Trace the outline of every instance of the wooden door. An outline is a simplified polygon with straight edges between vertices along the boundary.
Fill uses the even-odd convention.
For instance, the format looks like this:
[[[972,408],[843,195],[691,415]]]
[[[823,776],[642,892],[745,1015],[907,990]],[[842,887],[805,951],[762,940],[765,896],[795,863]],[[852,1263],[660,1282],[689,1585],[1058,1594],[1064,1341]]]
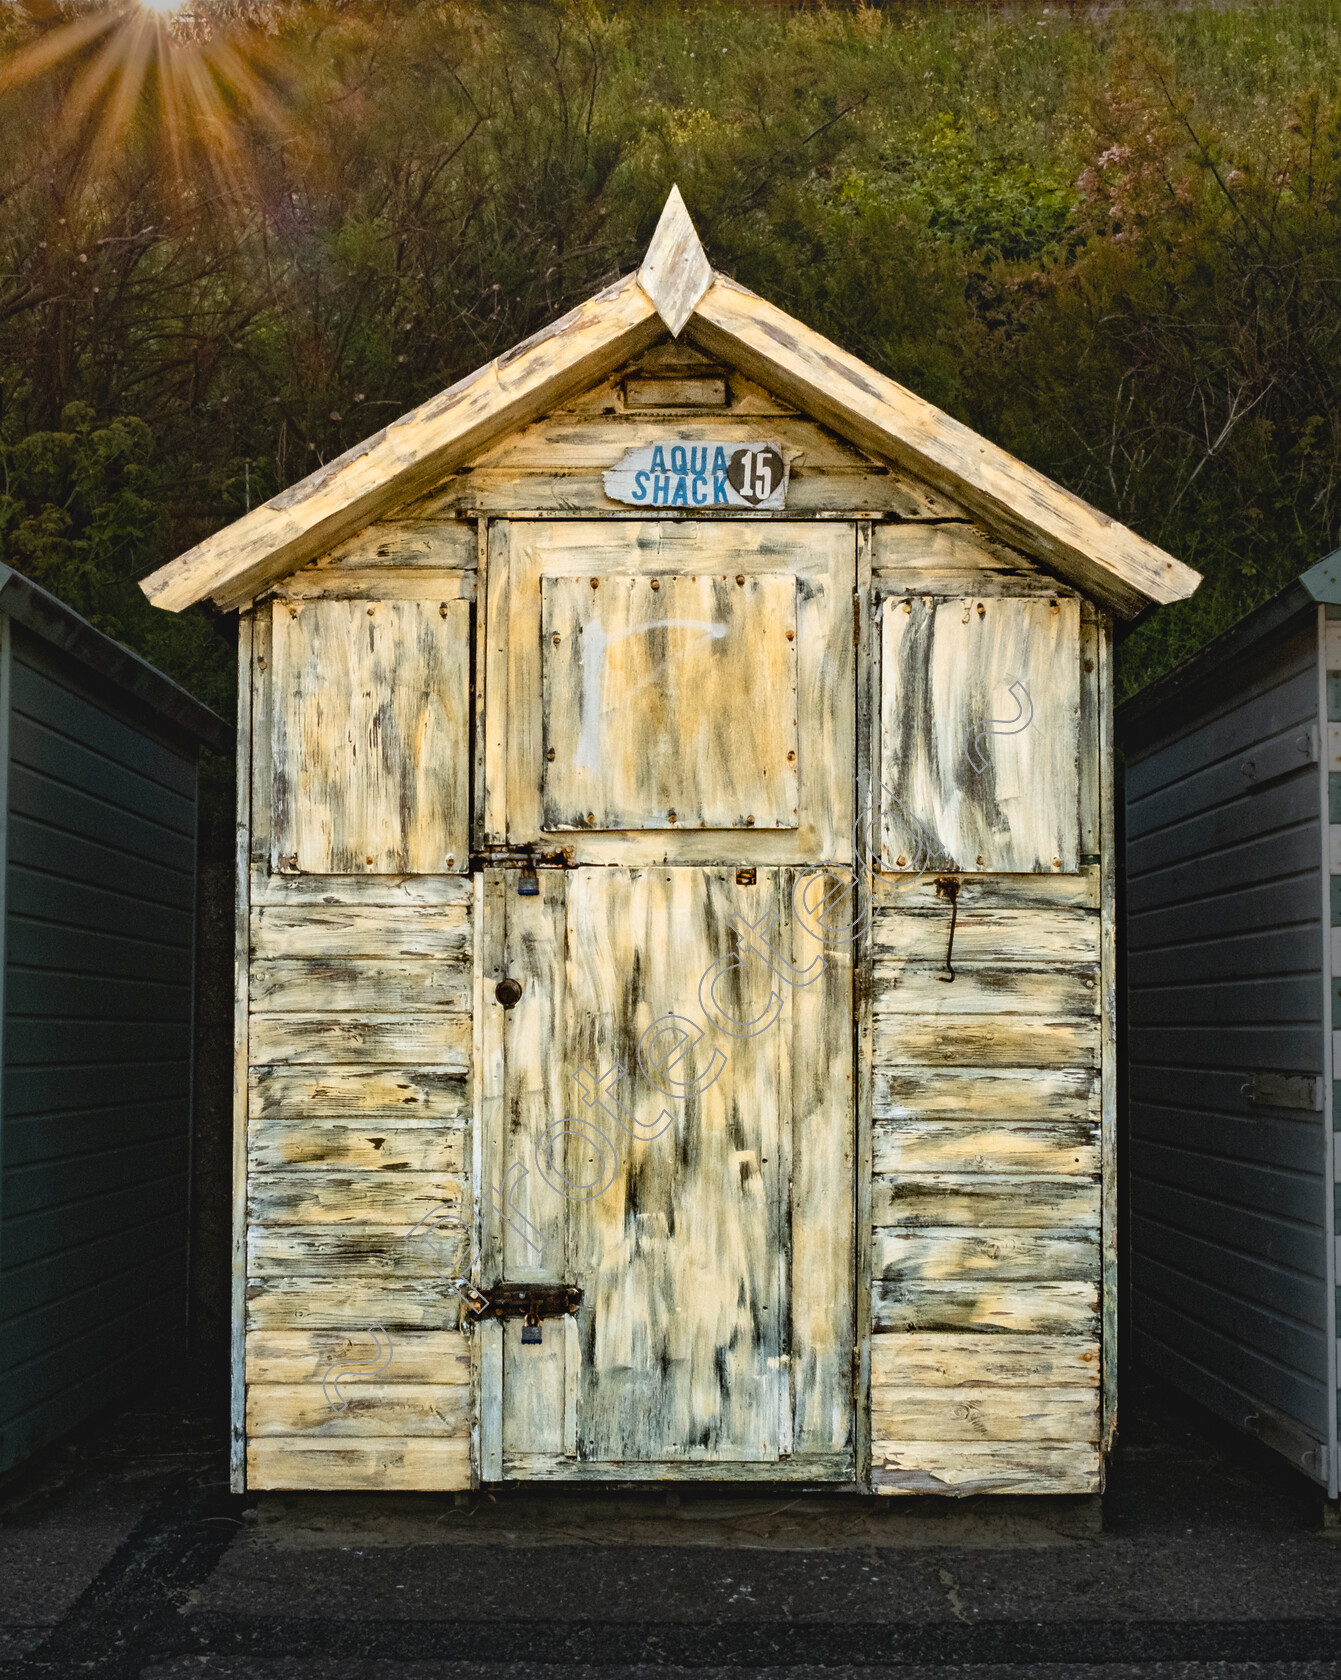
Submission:
[[[821,947],[793,917],[794,884],[807,865],[844,856],[851,826],[853,700],[851,626],[854,531],[838,524],[614,522],[504,524],[490,533],[485,842],[513,866],[488,869],[480,883],[481,1189],[483,1281],[574,1283],[584,1291],[576,1317],[543,1322],[538,1344],[517,1320],[481,1328],[481,1471],[494,1477],[852,1478],[854,1092],[850,953]],[[522,988],[506,1008],[495,990],[505,977]]]

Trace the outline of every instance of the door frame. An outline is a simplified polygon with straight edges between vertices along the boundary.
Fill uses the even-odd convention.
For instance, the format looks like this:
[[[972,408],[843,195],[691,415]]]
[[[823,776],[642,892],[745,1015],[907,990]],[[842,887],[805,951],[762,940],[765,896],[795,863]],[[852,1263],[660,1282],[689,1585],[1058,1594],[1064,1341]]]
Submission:
[[[663,831],[555,835],[551,856],[560,868],[622,863],[793,865],[794,876],[821,862],[850,862],[855,789],[862,769],[869,773],[871,704],[869,627],[871,522],[802,520],[703,521],[715,531],[742,526],[773,551],[756,558],[759,571],[796,570],[811,617],[811,642],[824,641],[808,691],[828,739],[810,741],[806,751],[826,771],[818,818],[798,832],[737,831],[667,834]],[[509,538],[514,528],[540,526],[578,546],[593,531],[610,540],[619,526],[668,527],[669,545],[657,542],[636,558],[641,574],[675,571],[691,521],[625,520],[481,519],[478,555],[485,572],[478,637],[477,844],[488,860],[475,888],[476,1040],[473,1169],[482,1278],[489,1272],[488,1192],[502,1186],[509,1163],[503,1159],[505,1088],[502,1012],[494,1003],[494,987],[504,976],[503,919],[525,836],[509,826],[509,794],[527,738],[519,739],[511,703],[532,686],[511,659],[510,643],[529,628],[520,600],[527,580],[533,585],[535,626],[539,618],[538,567],[516,578]],[[799,1454],[770,1461],[676,1462],[673,1480],[821,1481],[850,1486],[869,1476],[870,1187],[869,1057],[860,1053],[869,1034],[868,952],[860,941],[825,953],[848,995],[842,1018],[848,1074],[842,1094],[844,1143],[850,1160],[844,1191],[846,1327],[842,1379],[848,1418],[847,1443],[840,1452]],[[503,1435],[503,1334],[497,1322],[484,1321],[475,1335],[476,1418],[474,1458],[482,1481],[502,1480],[508,1473]],[[666,1462],[585,1463],[572,1457],[561,1471],[563,1480],[668,1480]],[[598,575],[632,570],[628,548],[621,553],[584,554],[579,567]],[[775,544],[798,538],[793,554],[780,558]],[[850,543],[850,566],[832,558]],[[573,1417],[565,1416],[564,1438],[573,1438]],[[792,1127],[806,1123],[793,1101]],[[795,1314],[795,1289],[787,1290],[788,1308]],[[798,1259],[790,1253],[787,1267],[794,1278]],[[843,717],[851,720],[851,733],[843,740]],[[740,856],[748,832],[750,858]]]

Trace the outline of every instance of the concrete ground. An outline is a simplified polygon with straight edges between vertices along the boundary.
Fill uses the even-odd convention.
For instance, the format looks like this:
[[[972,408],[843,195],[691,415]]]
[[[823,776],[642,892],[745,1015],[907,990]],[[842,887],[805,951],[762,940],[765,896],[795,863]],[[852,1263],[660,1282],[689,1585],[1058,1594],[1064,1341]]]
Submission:
[[[190,1392],[160,1390],[40,1457],[0,1489],[0,1677],[82,1676],[153,1680],[468,1680],[619,1680],[628,1675],[743,1677],[929,1676],[1213,1680],[1341,1680],[1341,1530],[1324,1528],[1321,1494],[1257,1444],[1232,1434],[1147,1382],[1127,1382],[1122,1431],[1102,1516],[1092,1501],[882,1501],[686,1489],[576,1496],[505,1491],[493,1497],[230,1497],[226,1487],[224,1420]]]

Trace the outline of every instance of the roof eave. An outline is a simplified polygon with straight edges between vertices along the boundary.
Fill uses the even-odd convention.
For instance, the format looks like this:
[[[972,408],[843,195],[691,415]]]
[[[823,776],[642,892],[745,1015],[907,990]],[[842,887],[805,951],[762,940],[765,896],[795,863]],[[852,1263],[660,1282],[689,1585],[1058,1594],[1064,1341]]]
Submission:
[[[1304,613],[1315,613],[1318,605],[1341,606],[1341,548],[1319,561],[1271,597],[1248,612],[1192,654],[1115,708],[1115,732],[1120,745],[1136,749],[1154,732],[1167,708],[1181,702],[1188,687],[1215,681],[1245,655],[1287,631]]]
[[[731,362],[866,449],[890,459],[953,498],[1008,541],[1034,555],[1069,582],[1123,618],[1190,596],[1201,581],[1199,574],[922,399],[731,280],[718,274],[691,317],[685,334],[700,347]]]
[[[196,698],[133,651],[97,629],[64,602],[8,566],[0,565],[0,615],[7,615],[48,644],[63,651],[166,724],[217,752],[231,752],[235,744],[233,728]]]
[[[556,402],[604,377],[662,336],[658,309],[631,274],[528,339],[142,580],[141,587],[154,605],[176,612],[207,598],[226,611],[244,605],[269,584],[362,529],[387,508],[421,494],[455,466],[508,431],[539,417]]]

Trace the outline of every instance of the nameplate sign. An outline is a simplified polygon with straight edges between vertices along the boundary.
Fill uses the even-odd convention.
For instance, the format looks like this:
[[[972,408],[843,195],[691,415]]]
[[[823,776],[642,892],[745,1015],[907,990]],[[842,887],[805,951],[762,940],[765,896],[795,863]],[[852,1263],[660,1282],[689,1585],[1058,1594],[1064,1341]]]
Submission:
[[[791,456],[777,444],[767,442],[746,445],[708,441],[695,443],[655,443],[629,451],[620,462],[604,473],[604,490],[611,500],[642,507],[692,510],[726,508],[781,511],[785,506]]]

